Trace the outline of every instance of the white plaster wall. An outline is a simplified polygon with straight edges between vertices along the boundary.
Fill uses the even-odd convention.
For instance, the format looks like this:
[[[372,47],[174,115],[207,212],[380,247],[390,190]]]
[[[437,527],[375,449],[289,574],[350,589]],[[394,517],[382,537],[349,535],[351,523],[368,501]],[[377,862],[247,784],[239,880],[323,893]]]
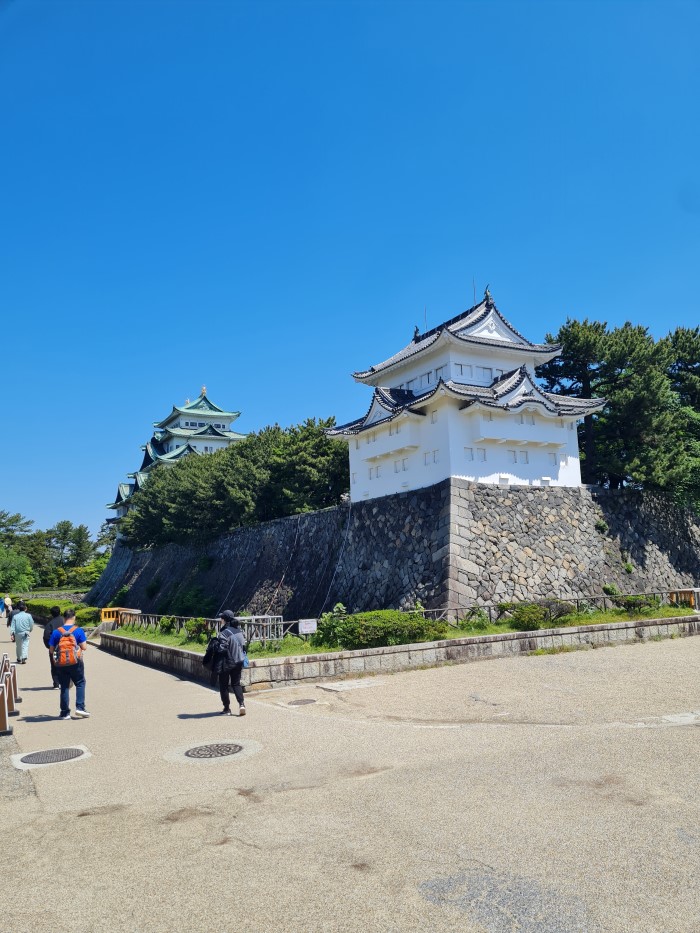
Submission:
[[[577,486],[581,483],[577,435],[574,422],[572,430],[562,419],[547,419],[535,414],[535,424],[520,425],[513,414],[502,415],[493,412],[493,421],[484,421],[481,410],[461,410],[453,399],[437,397],[430,403],[425,417],[408,416],[401,419],[399,435],[389,435],[389,425],[378,426],[372,431],[368,442],[368,431],[349,439],[352,502],[430,486],[450,476],[459,476],[475,482],[509,485],[528,485]],[[469,460],[465,448],[472,448],[473,459]],[[485,460],[479,460],[479,450],[485,451]],[[401,461],[399,473],[395,469],[395,461]],[[514,451],[517,459],[513,464],[510,451]],[[522,462],[522,453],[527,453],[527,463]],[[412,449],[400,450],[405,444]],[[405,458],[407,470],[402,469]]]

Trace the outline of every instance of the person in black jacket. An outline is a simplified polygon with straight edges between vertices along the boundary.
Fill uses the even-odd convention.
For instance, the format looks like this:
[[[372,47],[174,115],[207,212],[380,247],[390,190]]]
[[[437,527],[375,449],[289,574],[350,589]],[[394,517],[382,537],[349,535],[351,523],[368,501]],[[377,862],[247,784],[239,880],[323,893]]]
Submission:
[[[212,670],[218,677],[220,693],[223,706],[222,715],[232,715],[230,703],[229,682],[239,706],[239,716],[246,715],[243,691],[241,685],[241,675],[246,648],[245,637],[239,626],[238,621],[231,610],[225,610],[220,616],[223,626],[213,646]]]
[[[63,624],[63,619],[61,613],[60,607],[55,606],[50,608],[51,618],[44,626],[43,639],[44,643],[49,653],[51,668],[52,683],[54,689],[61,686],[56,675],[53,656],[53,651],[49,645],[50,638],[54,630]]]

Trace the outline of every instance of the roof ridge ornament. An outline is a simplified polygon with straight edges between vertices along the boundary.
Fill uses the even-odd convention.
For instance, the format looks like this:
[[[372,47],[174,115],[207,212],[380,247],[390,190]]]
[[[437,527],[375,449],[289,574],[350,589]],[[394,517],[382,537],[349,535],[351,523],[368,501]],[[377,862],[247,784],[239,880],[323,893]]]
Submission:
[[[201,390],[201,396],[206,396],[207,391],[206,386],[207,385],[202,385]]]

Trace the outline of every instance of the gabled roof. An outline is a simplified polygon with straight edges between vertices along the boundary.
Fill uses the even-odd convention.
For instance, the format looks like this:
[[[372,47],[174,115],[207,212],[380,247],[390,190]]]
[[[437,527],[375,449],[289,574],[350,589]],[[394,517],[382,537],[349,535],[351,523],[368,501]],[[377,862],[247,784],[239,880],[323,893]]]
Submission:
[[[224,431],[209,424],[203,428],[193,429],[171,428],[165,429],[159,437],[164,438],[170,436],[177,438],[185,438],[214,437],[227,440],[236,439],[243,439],[246,435],[240,434],[236,432]]]
[[[522,366],[505,374],[489,386],[478,386],[441,380],[431,389],[417,394],[404,390],[388,389],[380,387],[375,388],[370,408],[364,417],[328,430],[330,436],[353,435],[391,420],[406,411],[419,415],[424,414],[419,410],[439,392],[464,401],[462,408],[478,405],[507,412],[516,412],[524,406],[539,405],[542,411],[553,417],[581,417],[602,409],[606,403],[605,399],[577,399],[544,392],[532,379],[526,367]]]
[[[198,398],[191,402],[187,402],[183,407],[173,406],[171,413],[164,419],[160,422],[154,423],[154,427],[166,427],[169,422],[181,415],[217,415],[222,418],[229,420],[235,420],[240,416],[240,412],[225,411],[216,405],[207,397],[204,387]]]
[[[106,507],[110,509],[115,509],[126,502],[134,492],[134,484],[128,483],[119,483],[118,488],[117,495],[113,503],[107,505]]]
[[[158,462],[172,463],[191,453],[197,454],[199,452],[188,443],[179,447],[172,451],[165,453],[158,457]]]
[[[363,381],[423,353],[432,348],[441,340],[448,342],[455,341],[459,343],[521,351],[540,357],[543,363],[559,354],[561,347],[553,344],[533,344],[515,329],[500,312],[487,291],[483,300],[466,311],[421,334],[417,328],[412,342],[388,359],[364,371],[354,372],[353,377],[358,381]]]

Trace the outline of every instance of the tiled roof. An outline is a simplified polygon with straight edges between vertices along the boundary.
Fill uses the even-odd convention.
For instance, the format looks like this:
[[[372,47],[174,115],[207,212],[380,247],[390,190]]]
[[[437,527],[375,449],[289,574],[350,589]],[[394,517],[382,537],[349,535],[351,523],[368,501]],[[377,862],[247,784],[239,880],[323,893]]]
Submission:
[[[235,432],[223,431],[210,424],[203,428],[193,429],[171,428],[165,429],[162,433],[162,437],[172,436],[173,437],[191,438],[202,437],[216,437],[224,439],[241,439],[246,436]]]
[[[105,506],[111,510],[117,508],[130,498],[134,491],[134,484],[128,483],[119,483],[118,488],[117,495],[114,502]]]
[[[189,415],[193,414],[210,415],[217,415],[221,418],[233,421],[240,417],[240,412],[226,411],[217,406],[207,397],[205,393],[201,393],[199,397],[192,402],[189,402],[183,406],[173,406],[171,413],[163,420],[154,424],[155,427],[162,428],[179,415]]]
[[[534,344],[529,341],[512,326],[499,311],[488,294],[481,302],[464,312],[421,334],[417,333],[408,345],[388,359],[365,370],[352,374],[357,379],[366,378],[422,353],[432,347],[444,332],[465,343],[483,346],[525,351],[531,354],[545,354],[550,356],[560,350],[559,345],[547,344]],[[492,313],[496,315],[507,329],[519,338],[518,342],[469,335],[461,332],[477,325]]]
[[[334,427],[326,432],[331,436],[356,434],[365,428],[369,429],[389,421],[405,411],[420,414],[416,409],[422,407],[440,391],[444,390],[453,397],[464,399],[466,407],[474,403],[503,411],[516,411],[526,404],[539,404],[552,415],[580,417],[601,409],[606,403],[606,399],[577,399],[545,392],[533,382],[525,365],[508,373],[488,386],[479,386],[440,380],[433,388],[419,394],[415,394],[406,390],[375,388],[371,405],[365,416],[348,423]],[[366,422],[376,400],[387,412],[386,417]],[[504,401],[504,397],[521,387],[524,383],[530,387],[511,402]]]

